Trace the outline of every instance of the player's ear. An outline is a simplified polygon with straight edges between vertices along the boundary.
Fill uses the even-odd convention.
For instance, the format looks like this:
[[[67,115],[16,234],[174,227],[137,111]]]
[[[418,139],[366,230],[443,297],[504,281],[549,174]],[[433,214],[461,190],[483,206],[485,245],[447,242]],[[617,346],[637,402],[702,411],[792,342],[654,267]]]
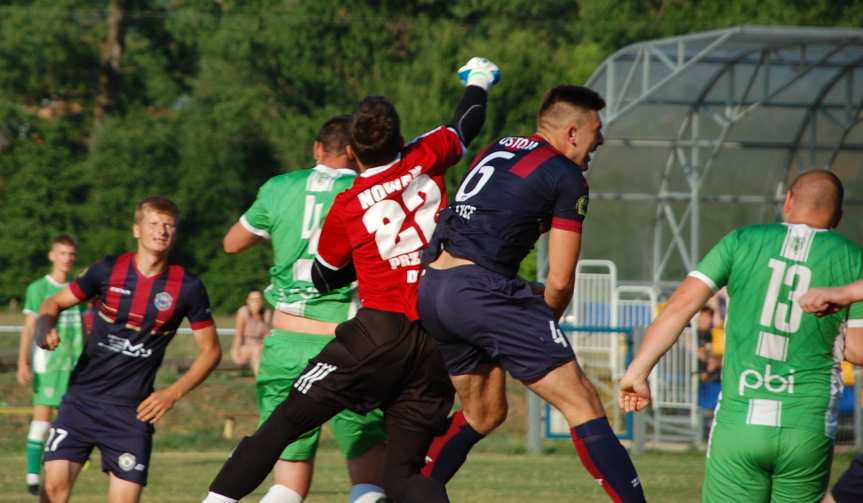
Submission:
[[[316,162],[320,163],[323,158],[325,154],[325,149],[323,145],[319,140],[315,140],[313,144],[313,156]]]
[[[790,189],[786,194],[786,197],[783,206],[783,216],[786,217],[790,214],[793,208],[793,195]]]
[[[141,235],[140,230],[140,228],[137,222],[135,222],[132,227],[133,235],[134,239],[140,239]]]
[[[578,127],[577,122],[573,122],[567,127],[566,132],[567,138],[567,142],[575,147],[577,144],[577,137]]]

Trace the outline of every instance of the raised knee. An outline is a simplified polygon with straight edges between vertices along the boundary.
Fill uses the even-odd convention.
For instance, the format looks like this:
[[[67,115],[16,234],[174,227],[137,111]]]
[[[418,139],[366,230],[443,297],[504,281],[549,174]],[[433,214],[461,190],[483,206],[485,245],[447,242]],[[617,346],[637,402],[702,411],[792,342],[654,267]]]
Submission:
[[[466,419],[473,429],[482,435],[486,435],[501,425],[506,419],[508,411],[507,406],[503,405],[502,407],[491,408],[486,410],[482,413],[475,416],[466,415]]]

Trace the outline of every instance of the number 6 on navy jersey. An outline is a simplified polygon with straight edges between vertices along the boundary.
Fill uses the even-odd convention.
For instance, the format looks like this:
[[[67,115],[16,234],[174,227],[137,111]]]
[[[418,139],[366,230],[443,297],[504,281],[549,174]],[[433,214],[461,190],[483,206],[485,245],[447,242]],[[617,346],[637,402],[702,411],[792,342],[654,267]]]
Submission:
[[[494,172],[494,167],[490,165],[490,162],[496,159],[512,159],[515,155],[513,152],[499,151],[490,154],[483,158],[477,166],[469,173],[460,186],[455,198],[456,202],[463,202],[480,192],[490,179]],[[471,190],[467,190],[467,187],[478,174],[482,176]]]

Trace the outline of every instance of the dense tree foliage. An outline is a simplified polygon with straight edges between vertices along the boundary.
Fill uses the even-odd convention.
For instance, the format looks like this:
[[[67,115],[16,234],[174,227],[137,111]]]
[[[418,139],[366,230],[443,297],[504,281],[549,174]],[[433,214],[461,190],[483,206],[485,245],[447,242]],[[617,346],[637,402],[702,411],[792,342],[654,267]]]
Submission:
[[[583,83],[604,57],[625,44],[644,39],[748,23],[860,26],[863,22],[863,2],[819,0],[594,0],[574,1],[486,0],[335,1],[267,0],[40,0],[28,1],[0,0],[0,222],[0,302],[21,296],[27,282],[44,270],[46,245],[53,234],[68,231],[81,239],[80,264],[130,248],[133,203],[146,195],[161,194],[174,198],[183,210],[176,257],[206,280],[215,308],[225,311],[237,305],[248,286],[265,286],[269,251],[264,247],[234,257],[221,253],[221,237],[253,199],[258,186],[275,173],[311,165],[311,142],[320,123],[333,114],[350,112],[355,101],[370,93],[388,95],[401,111],[406,137],[446,121],[461,92],[453,70],[472,55],[486,55],[502,65],[506,83],[495,90],[486,126],[474,148],[503,133],[530,133],[537,103],[545,89],[560,82]],[[463,175],[463,164],[447,175],[451,186]],[[522,270],[530,275],[533,265],[529,259]]]

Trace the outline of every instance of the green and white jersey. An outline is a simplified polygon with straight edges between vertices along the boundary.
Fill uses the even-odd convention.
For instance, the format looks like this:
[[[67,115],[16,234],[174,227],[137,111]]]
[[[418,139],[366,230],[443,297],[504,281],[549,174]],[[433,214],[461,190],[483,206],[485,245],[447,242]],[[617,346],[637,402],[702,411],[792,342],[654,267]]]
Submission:
[[[834,314],[820,318],[803,312],[795,300],[810,288],[841,286],[863,277],[863,251],[857,244],[834,232],[798,224],[770,224],[743,227],[730,232],[713,248],[691,274],[715,289],[727,286],[729,301],[721,395],[716,417],[717,423],[799,428],[822,432],[832,439],[835,435],[838,400],[842,389],[840,370],[843,338],[839,337],[841,324],[847,320],[848,326],[863,326],[863,303],[857,303]]]
[[[311,279],[311,268],[315,255],[321,225],[337,194],[351,186],[356,176],[354,171],[346,169],[335,169],[322,165],[317,165],[313,169],[301,170],[273,177],[260,188],[256,200],[240,219],[241,224],[250,232],[272,241],[275,265],[270,268],[271,284],[264,292],[268,302],[281,312],[327,322],[342,322],[353,314],[353,286],[341,288],[322,294],[315,289]]]
[[[60,343],[54,351],[46,351],[33,345],[33,372],[40,373],[59,371],[72,371],[83,348],[83,332],[82,315],[84,311],[84,306],[79,304],[61,312],[56,325]],[[38,316],[41,304],[47,298],[63,289],[68,283],[59,283],[47,275],[27,285],[23,313],[29,315]]]

